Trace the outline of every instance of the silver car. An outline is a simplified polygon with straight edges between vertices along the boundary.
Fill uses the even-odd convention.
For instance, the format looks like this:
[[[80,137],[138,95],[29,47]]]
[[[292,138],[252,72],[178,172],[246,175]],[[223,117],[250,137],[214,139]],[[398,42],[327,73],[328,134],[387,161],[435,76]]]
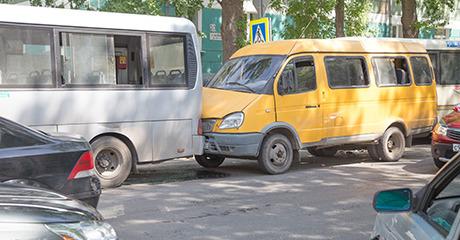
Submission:
[[[457,154],[437,173],[433,180],[416,193],[414,195],[411,189],[397,189],[382,191],[375,194],[373,203],[373,207],[378,213],[371,238],[373,240],[398,240],[402,239],[415,240],[459,240],[460,232],[460,154]]]

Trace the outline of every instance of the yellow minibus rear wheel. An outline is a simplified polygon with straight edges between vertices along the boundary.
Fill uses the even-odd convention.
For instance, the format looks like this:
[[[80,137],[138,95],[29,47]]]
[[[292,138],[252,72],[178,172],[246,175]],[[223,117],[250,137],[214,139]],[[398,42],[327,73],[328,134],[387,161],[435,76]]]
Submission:
[[[405,150],[405,137],[402,131],[397,127],[389,127],[385,132],[376,145],[372,145],[368,147],[368,151],[370,155],[373,160],[391,162],[399,161],[403,155]]]

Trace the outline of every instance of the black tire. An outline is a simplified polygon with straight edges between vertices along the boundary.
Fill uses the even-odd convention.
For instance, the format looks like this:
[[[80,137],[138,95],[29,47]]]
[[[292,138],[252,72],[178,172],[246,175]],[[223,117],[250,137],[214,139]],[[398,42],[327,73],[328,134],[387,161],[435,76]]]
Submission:
[[[446,164],[446,162],[440,161],[439,158],[433,158],[434,163],[436,166],[436,167],[440,169],[441,168]]]
[[[128,177],[132,168],[132,153],[126,144],[119,139],[111,136],[103,136],[94,140],[91,144],[93,150],[95,163],[95,172],[100,180],[102,188],[111,188],[120,186]]]
[[[377,151],[377,145],[371,145],[367,147],[368,152],[370,157],[373,161],[380,161],[380,158]]]
[[[400,160],[404,153],[405,149],[405,136],[399,128],[395,127],[389,127],[385,132],[379,142],[376,146],[377,153],[380,161],[391,162],[395,162]]]
[[[322,157],[331,157],[335,155],[337,153],[338,149],[333,147],[325,148],[319,148],[319,149],[316,147],[309,147],[307,149],[309,153],[315,156]]]
[[[266,139],[264,140],[259,154],[258,161],[258,165],[260,169],[264,172],[268,174],[280,174],[288,171],[292,164],[295,154],[291,141],[285,136],[281,134],[274,134],[272,135],[268,135]]]
[[[195,159],[200,166],[207,168],[216,168],[218,167],[224,162],[225,158],[226,157],[214,155],[195,155]]]

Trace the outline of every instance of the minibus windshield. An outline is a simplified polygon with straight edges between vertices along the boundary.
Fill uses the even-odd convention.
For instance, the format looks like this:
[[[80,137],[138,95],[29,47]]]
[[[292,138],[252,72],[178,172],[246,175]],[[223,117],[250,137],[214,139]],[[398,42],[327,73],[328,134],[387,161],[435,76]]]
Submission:
[[[232,59],[227,62],[207,85],[207,87],[221,89],[254,93],[263,93],[266,85],[269,81],[273,79],[276,73],[279,69],[286,56],[275,55],[277,56],[269,55],[260,55],[258,56],[248,56]]]

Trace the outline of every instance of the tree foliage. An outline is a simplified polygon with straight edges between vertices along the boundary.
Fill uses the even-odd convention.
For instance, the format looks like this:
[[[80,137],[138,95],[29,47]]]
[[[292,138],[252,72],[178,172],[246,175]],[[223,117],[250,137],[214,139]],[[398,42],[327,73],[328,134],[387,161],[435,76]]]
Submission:
[[[161,14],[160,13],[160,6],[158,0],[108,0],[104,6],[99,10],[103,11],[112,12],[129,13],[136,14],[157,15]]]
[[[188,17],[186,18],[192,19],[196,14],[199,10],[203,8],[203,0],[163,0],[164,3],[168,3],[174,6],[176,10],[176,15],[181,16]]]
[[[176,15],[192,19],[203,6],[203,0],[107,0],[105,5],[100,9],[92,9],[89,5],[89,0],[68,0],[64,1],[54,0],[29,0],[30,5],[34,6],[63,8],[68,7],[74,9],[99,10],[103,11],[151,15],[161,15],[161,5],[168,4],[174,7],[176,11]],[[0,0],[0,3],[15,3],[15,0]]]
[[[367,13],[371,10],[371,4],[372,4],[370,0],[345,0],[345,32],[346,36],[360,36],[366,34],[368,31],[368,17]]]
[[[428,31],[435,30],[440,27],[444,26],[448,23],[450,12],[454,11],[455,7],[455,0],[422,0],[418,1],[412,0],[398,0],[397,3],[402,4],[403,10],[402,22],[403,28],[403,36],[411,38],[414,37],[418,37],[420,30]],[[416,15],[421,14],[420,17]]]
[[[289,0],[284,8],[286,15],[290,17],[285,20],[285,25],[286,27],[284,33],[282,34],[284,38],[328,38],[334,36],[334,20],[331,14],[335,7],[335,1],[327,0],[322,1],[310,0]],[[277,4],[271,5],[276,7]]]
[[[114,12],[131,13],[137,14],[158,15],[162,15],[161,8],[162,5],[168,4],[174,7],[176,11],[176,16],[180,16],[185,17],[192,19],[196,14],[203,6],[203,0],[108,0],[105,5],[101,10],[104,11]]]
[[[335,20],[334,13],[337,2],[334,0],[324,0],[320,1],[312,0],[272,0],[271,5],[273,8],[285,12],[288,17],[285,22],[286,28],[284,34],[283,34],[285,38],[330,38],[335,36]],[[371,0],[344,0],[344,25],[345,35],[351,36],[358,35],[363,35],[367,29],[367,13],[370,9],[371,4]]]
[[[431,29],[435,29],[439,27],[445,26],[448,22],[450,12],[454,10],[455,6],[455,0],[422,0],[422,10],[423,14],[421,19],[418,24],[419,28]]]
[[[68,7],[74,9],[89,9],[89,5],[87,1],[85,0],[69,0],[65,1],[49,0],[29,0],[30,5],[34,6],[49,7],[54,7],[61,8]],[[11,2],[13,1],[8,1]]]

